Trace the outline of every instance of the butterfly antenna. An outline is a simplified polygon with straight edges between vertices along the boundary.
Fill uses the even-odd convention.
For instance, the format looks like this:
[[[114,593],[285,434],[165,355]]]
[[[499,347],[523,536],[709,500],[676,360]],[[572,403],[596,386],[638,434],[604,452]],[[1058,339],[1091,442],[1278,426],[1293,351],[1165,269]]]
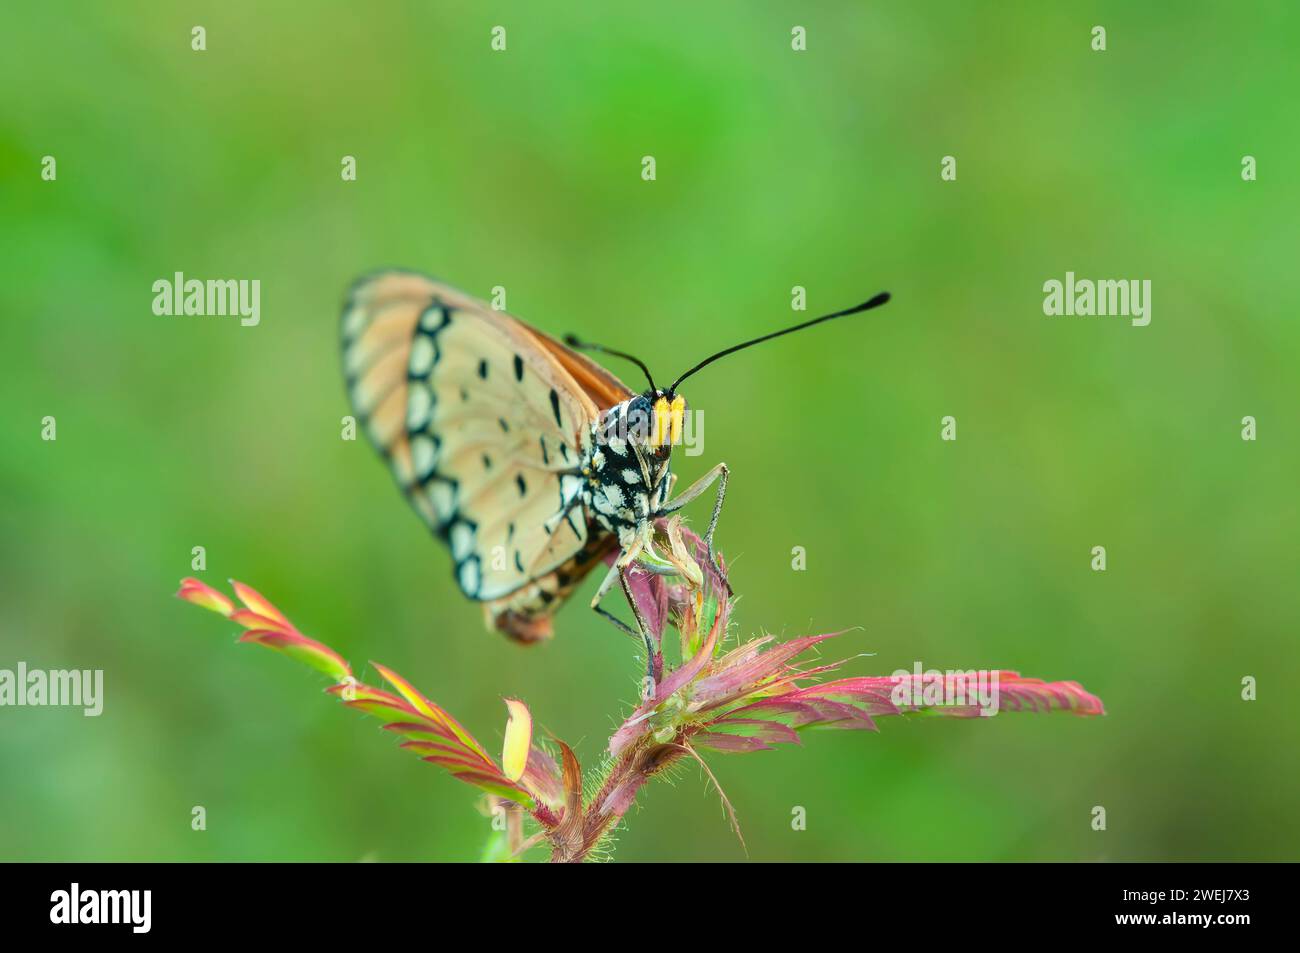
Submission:
[[[582,341],[572,334],[565,335],[564,342],[570,347],[581,350],[594,351],[625,359],[632,362],[640,368],[647,378],[652,392],[658,392],[651,374],[645,363],[633,355],[600,345]]]
[[[889,292],[881,292],[870,299],[854,307],[818,317],[794,326],[770,333],[748,341],[732,346],[714,354],[700,362],[679,377],[668,390],[668,394],[675,394],[679,384],[705,367],[725,356],[763,342],[788,334],[805,329],[822,322],[863,312],[883,305],[889,301],[891,296]]]

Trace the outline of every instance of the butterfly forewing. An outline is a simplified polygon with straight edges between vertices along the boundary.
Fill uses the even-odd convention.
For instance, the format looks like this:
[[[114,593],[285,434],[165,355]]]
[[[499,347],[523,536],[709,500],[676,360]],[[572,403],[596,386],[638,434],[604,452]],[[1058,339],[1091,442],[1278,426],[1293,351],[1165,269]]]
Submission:
[[[579,500],[582,441],[600,408],[630,393],[611,374],[550,338],[444,284],[410,273],[387,273],[362,281],[353,291],[343,315],[344,359],[353,406],[372,440],[389,461],[396,480],[426,522],[451,547],[457,582],[468,597],[499,604],[494,612],[525,620],[546,615],[607,548],[608,539],[594,539]]]
[[[573,350],[545,333],[520,322],[520,326],[538,340],[545,349],[564,367],[599,409],[605,410],[633,396],[633,392],[613,374],[581,353]]]

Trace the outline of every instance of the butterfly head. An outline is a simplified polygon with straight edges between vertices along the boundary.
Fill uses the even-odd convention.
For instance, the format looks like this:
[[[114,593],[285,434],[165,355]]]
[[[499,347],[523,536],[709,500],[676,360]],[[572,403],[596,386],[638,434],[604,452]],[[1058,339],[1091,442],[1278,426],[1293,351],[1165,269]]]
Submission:
[[[682,443],[686,405],[684,397],[655,389],[651,389],[628,400],[611,410],[606,421],[606,430],[612,436],[617,436],[636,446],[646,457],[665,458],[671,454],[672,446]]]

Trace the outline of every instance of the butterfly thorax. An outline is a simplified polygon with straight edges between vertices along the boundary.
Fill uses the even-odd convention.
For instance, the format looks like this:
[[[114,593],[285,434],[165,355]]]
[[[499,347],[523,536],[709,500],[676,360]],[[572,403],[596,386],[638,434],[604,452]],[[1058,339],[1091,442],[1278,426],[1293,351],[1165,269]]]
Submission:
[[[666,500],[671,486],[670,460],[672,439],[658,439],[666,435],[664,430],[656,430],[655,405],[647,395],[637,395],[603,412],[599,421],[591,426],[585,442],[581,471],[583,479],[582,499],[590,515],[604,527],[617,535],[622,546],[630,546],[635,539],[648,536],[654,518]]]

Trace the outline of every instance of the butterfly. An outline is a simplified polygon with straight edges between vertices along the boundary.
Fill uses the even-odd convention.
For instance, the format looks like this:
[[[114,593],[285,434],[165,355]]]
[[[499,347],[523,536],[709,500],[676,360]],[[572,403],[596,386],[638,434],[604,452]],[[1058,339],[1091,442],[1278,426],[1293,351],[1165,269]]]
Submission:
[[[886,303],[884,292],[862,304],[727,348],[696,364],[665,389],[657,388],[646,365],[630,354],[568,338],[567,344],[444,283],[415,272],[386,271],[359,279],[348,294],[341,318],[342,357],[349,398],[357,419],[389,466],[399,488],[430,530],[450,548],[457,585],[467,597],[482,602],[488,624],[519,641],[532,642],[551,636],[553,615],[591,571],[617,550],[590,607],[654,651],[627,579],[634,566],[663,573],[671,566],[654,553],[654,524],[718,485],[705,541],[714,570],[726,580],[712,546],[730,470],[721,462],[676,497],[670,464],[673,447],[681,443],[687,404],[676,388],[686,379],[723,356],[772,338]],[[637,393],[579,350],[594,350],[634,362],[646,376],[650,388]],[[621,585],[635,616],[635,629],[600,605],[615,584]]]

